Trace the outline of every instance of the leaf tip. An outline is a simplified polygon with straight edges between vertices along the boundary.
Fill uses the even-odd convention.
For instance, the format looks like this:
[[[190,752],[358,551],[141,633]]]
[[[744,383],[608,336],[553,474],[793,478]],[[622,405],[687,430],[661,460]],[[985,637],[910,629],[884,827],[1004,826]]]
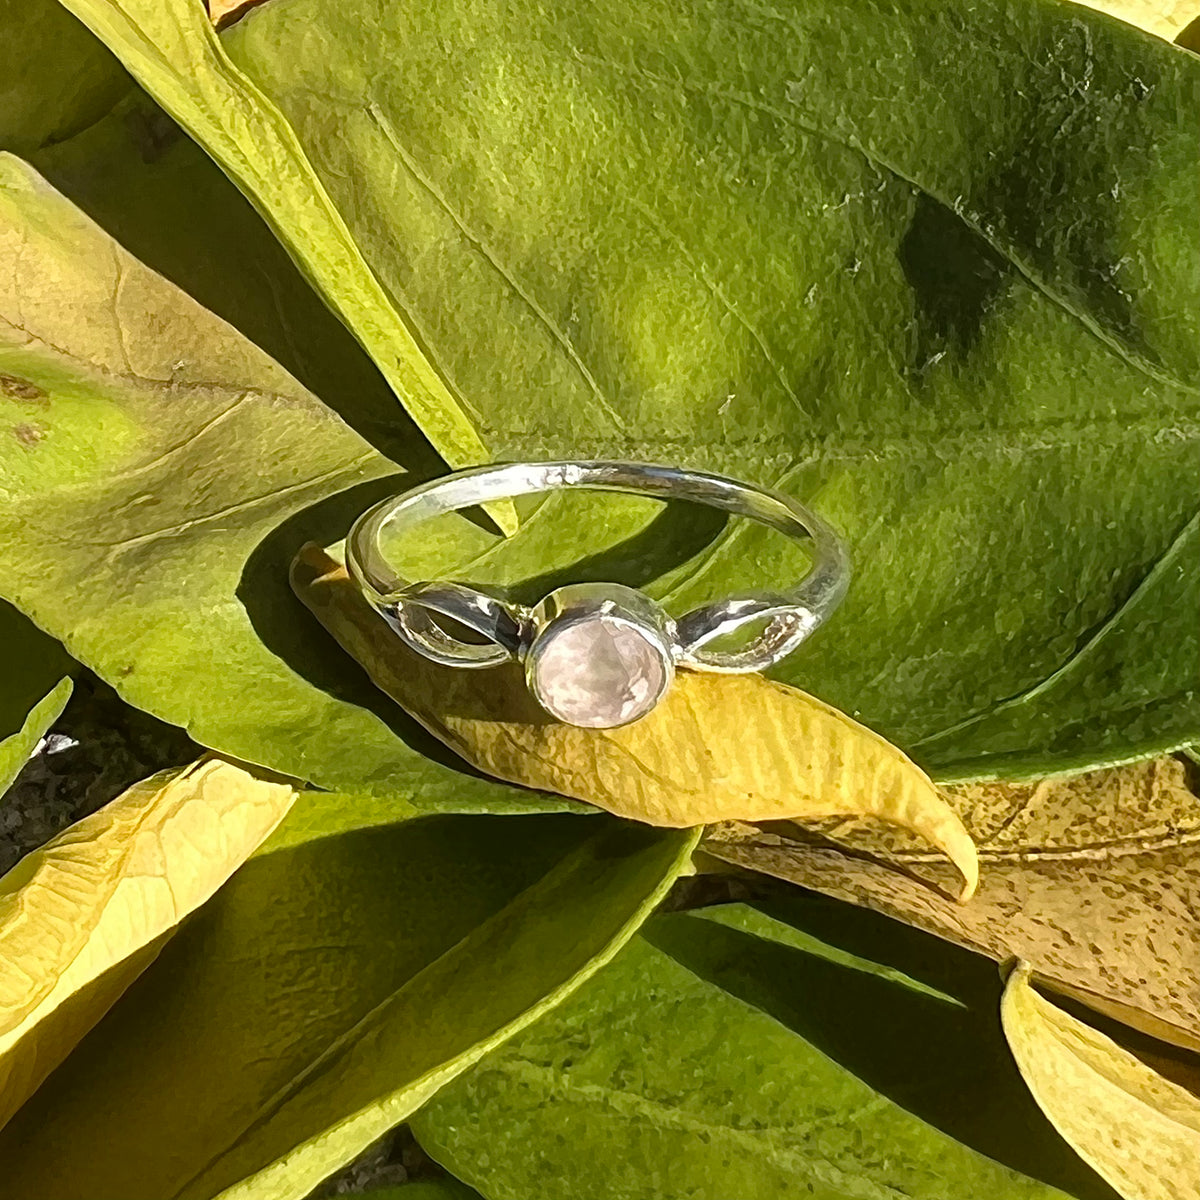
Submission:
[[[290,578],[294,588],[300,590],[333,571],[339,569],[340,565],[328,552],[325,547],[314,541],[309,541],[300,547],[293,558],[290,569]]]
[[[1033,971],[1032,965],[1029,961],[1019,958],[1011,958],[1004,964],[1002,970],[1006,991],[1030,982]]]
[[[978,853],[974,843],[968,836],[966,845],[960,849],[955,862],[963,878],[963,885],[957,898],[958,904],[966,904],[974,897],[978,889],[979,881],[979,868]]]

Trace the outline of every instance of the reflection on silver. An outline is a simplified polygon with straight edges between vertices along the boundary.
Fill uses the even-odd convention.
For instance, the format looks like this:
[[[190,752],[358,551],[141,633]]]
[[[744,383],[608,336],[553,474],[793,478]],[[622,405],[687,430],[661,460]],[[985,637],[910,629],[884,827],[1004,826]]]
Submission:
[[[473,468],[448,475],[378,504],[355,521],[347,540],[347,567],[368,599],[409,646],[437,663],[475,669],[521,660],[532,692],[557,719],[600,728],[629,723],[646,714],[667,691],[675,667],[734,673],[762,671],[792,652],[832,612],[845,594],[850,574],[847,552],[827,522],[788,496],[706,472],[645,464],[586,461],[506,464]],[[673,620],[653,601],[635,589],[609,584],[578,584],[556,590],[532,608],[502,600],[467,585],[451,582],[407,582],[381,554],[381,535],[453,511],[501,499],[562,489],[605,490],[700,503],[758,521],[805,544],[814,558],[810,572],[788,591],[751,591],[708,604]],[[731,653],[706,648],[714,639],[734,633],[753,622],[766,624],[750,645]],[[464,642],[437,623],[440,615],[484,637],[484,643]],[[569,645],[598,647],[593,661],[567,660],[562,648]],[[558,640],[570,628],[573,640]],[[586,695],[596,698],[588,713]]]

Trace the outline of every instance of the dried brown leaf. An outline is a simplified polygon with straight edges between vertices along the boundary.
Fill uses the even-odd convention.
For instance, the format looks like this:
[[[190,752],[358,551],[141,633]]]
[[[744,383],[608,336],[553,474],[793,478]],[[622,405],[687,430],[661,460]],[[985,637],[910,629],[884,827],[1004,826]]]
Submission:
[[[976,850],[957,815],[943,800],[929,779],[894,746],[839,712],[797,690],[754,676],[717,676],[681,671],[665,700],[650,715],[626,728],[593,731],[560,724],[546,716],[529,694],[518,665],[476,672],[439,666],[405,648],[363,598],[340,565],[317,546],[307,546],[293,569],[293,588],[344,648],[365,666],[376,684],[454,751],[483,772],[511,782],[584,800],[618,815],[660,826],[684,827],[724,820],[758,820],[864,815],[910,829],[947,856],[963,877],[962,899],[969,897],[977,882]]]
[[[1168,758],[1027,785],[979,784],[945,790],[978,845],[982,871],[979,893],[968,908],[945,903],[927,884],[945,880],[943,866],[922,850],[847,823],[823,827],[824,843],[791,827],[726,826],[711,832],[705,850],[723,861],[774,875],[841,899],[873,908],[1001,961],[1015,957],[1033,961],[1039,980],[1163,1041],[1200,1051],[1200,799],[1189,786],[1182,761]]]

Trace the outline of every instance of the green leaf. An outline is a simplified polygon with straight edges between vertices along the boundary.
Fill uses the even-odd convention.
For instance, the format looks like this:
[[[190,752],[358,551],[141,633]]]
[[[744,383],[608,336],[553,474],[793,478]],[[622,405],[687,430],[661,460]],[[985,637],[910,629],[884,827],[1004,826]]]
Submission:
[[[716,467],[811,498],[846,533],[858,573],[843,610],[779,675],[863,720],[947,778],[1087,768],[1175,747],[1200,736],[1195,553],[1190,550],[1200,404],[1200,197],[1196,190],[1200,60],[1166,43],[1060,0],[781,5],[594,3],[367,4],[365,0],[295,0],[261,5],[222,35],[227,54],[284,113],[374,271],[422,332],[422,344],[476,413],[483,438],[499,457],[622,456]],[[802,568],[773,533],[731,531],[663,581],[675,609],[755,584],[776,586]]]
[[[190,0],[166,5],[155,2],[122,5],[105,0],[73,0],[65,5],[119,55],[134,76],[209,150],[268,220],[303,270],[363,344],[406,407],[419,421],[432,443],[451,465],[463,466],[489,457],[466,411],[418,346],[408,318],[381,287],[281,113],[225,58],[203,6]]]
[[[115,57],[55,0],[0,0],[0,149],[27,154],[48,143],[61,141],[100,118],[131,85],[128,76]]]
[[[61,714],[70,696],[73,686],[72,680],[68,677],[63,677],[38,701],[29,709],[20,727],[14,732],[0,739],[0,796],[6,791],[30,757],[43,736]]]
[[[35,627],[26,617],[0,600],[0,643],[4,648],[4,667],[0,685],[0,795],[8,788],[50,726],[58,719],[71,693],[72,684],[68,676],[74,665],[62,646]],[[8,398],[0,390],[0,404]],[[3,494],[3,478],[0,474],[0,494]],[[5,385],[0,376],[0,389]]]
[[[423,1180],[405,1185],[380,1189],[372,1189],[362,1194],[370,1200],[481,1200],[477,1193],[451,1177],[447,1177],[434,1180]]]
[[[1110,713],[1108,759],[1111,766],[1154,752],[1180,749],[1179,737],[1190,727],[1200,679],[1200,623],[1194,619],[1200,608],[1200,516],[1196,514],[1123,603],[1110,615],[1064,665],[1033,687],[951,728],[917,742],[915,753],[938,761],[957,754],[956,765],[939,773],[946,783],[956,779],[1043,778],[1049,773],[1069,774],[1092,767],[1097,712]],[[1049,718],[1054,724],[1054,746],[1060,748],[1051,761],[1030,758],[1028,748],[1038,743]],[[1117,704],[1129,704],[1128,711],[1118,711]]]
[[[939,778],[1035,774],[1128,759],[1199,738],[1191,533],[1196,424],[1196,241],[1195,59],[1104,18],[1053,4],[904,4],[854,17],[818,4],[739,25],[724,8],[627,12],[614,0],[580,9],[394,8],[367,19],[320,0],[265,5],[225,34],[228,49],[284,109],[376,271],[418,323],[439,367],[504,438],[500,454],[608,453],[701,462],[812,494],[848,534],[859,571],[849,602],[782,674],[912,750]],[[619,503],[564,524],[557,501],[539,507],[530,539],[508,549],[502,574],[547,578],[546,547],[578,552],[586,575],[629,563],[677,609],[753,582],[776,584],[802,567],[767,534],[645,518],[645,506]],[[485,535],[461,521],[450,562],[473,557]],[[322,54],[295,54],[296,42],[319,33]]]
[[[154,1200],[210,1197],[299,1200],[459,1072],[563,998],[608,960],[635,931],[689,859],[694,834],[655,831],[607,820],[436,817],[331,836],[254,858],[178,936],[0,1136],[0,1156],[11,1193],[53,1200]]]
[[[0,644],[4,649],[2,685],[0,688],[0,739],[5,739],[21,731],[31,711],[75,665],[59,643],[38,629],[28,618],[8,604],[0,600]],[[5,478],[0,474],[0,489]]]
[[[0,156],[0,371],[21,394],[0,401],[0,590],[135,704],[190,730],[198,740],[233,756],[330,787],[411,796],[434,806],[478,805],[491,796],[509,804],[514,790],[446,768],[424,756],[447,759],[394,708],[307,615],[287,585],[293,551],[311,537],[337,539],[360,509],[398,484],[394,467],[253,345],[131,257],[15,159]]]
[[[915,1200],[1048,1200],[1065,1195],[1112,1200],[1112,1193],[1065,1148],[1025,1091],[1004,1045],[996,1012],[1000,989],[993,965],[866,914],[807,900],[776,910],[787,920],[744,906],[656,917],[612,965],[568,1002],[441,1092],[412,1122],[420,1143],[436,1159],[491,1200],[570,1195],[573,1200],[755,1200],[801,1194],[823,1200],[905,1197]]]

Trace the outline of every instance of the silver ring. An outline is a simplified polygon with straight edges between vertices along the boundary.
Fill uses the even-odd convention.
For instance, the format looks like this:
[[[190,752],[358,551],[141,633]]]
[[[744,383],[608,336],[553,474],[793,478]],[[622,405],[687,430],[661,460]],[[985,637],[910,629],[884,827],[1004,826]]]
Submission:
[[[796,649],[833,611],[846,592],[850,574],[848,555],[837,534],[823,519],[787,495],[710,473],[655,465],[598,461],[495,464],[458,471],[381,502],[358,518],[347,537],[346,567],[369,601],[407,645],[434,662],[468,669],[520,662],[533,695],[550,715],[567,724],[608,729],[630,723],[649,713],[670,687],[676,667],[731,673],[763,671]],[[381,535],[447,513],[493,501],[564,489],[601,490],[696,502],[752,519],[804,543],[813,557],[810,572],[788,591],[743,593],[695,609],[674,620],[643,592],[617,584],[583,583],[558,588],[532,607],[511,603],[464,584],[438,581],[410,582],[398,574],[381,552]],[[755,621],[766,625],[748,646],[728,653],[706,648],[714,639],[734,633]],[[442,616],[483,637],[483,642],[463,641],[438,623]]]

